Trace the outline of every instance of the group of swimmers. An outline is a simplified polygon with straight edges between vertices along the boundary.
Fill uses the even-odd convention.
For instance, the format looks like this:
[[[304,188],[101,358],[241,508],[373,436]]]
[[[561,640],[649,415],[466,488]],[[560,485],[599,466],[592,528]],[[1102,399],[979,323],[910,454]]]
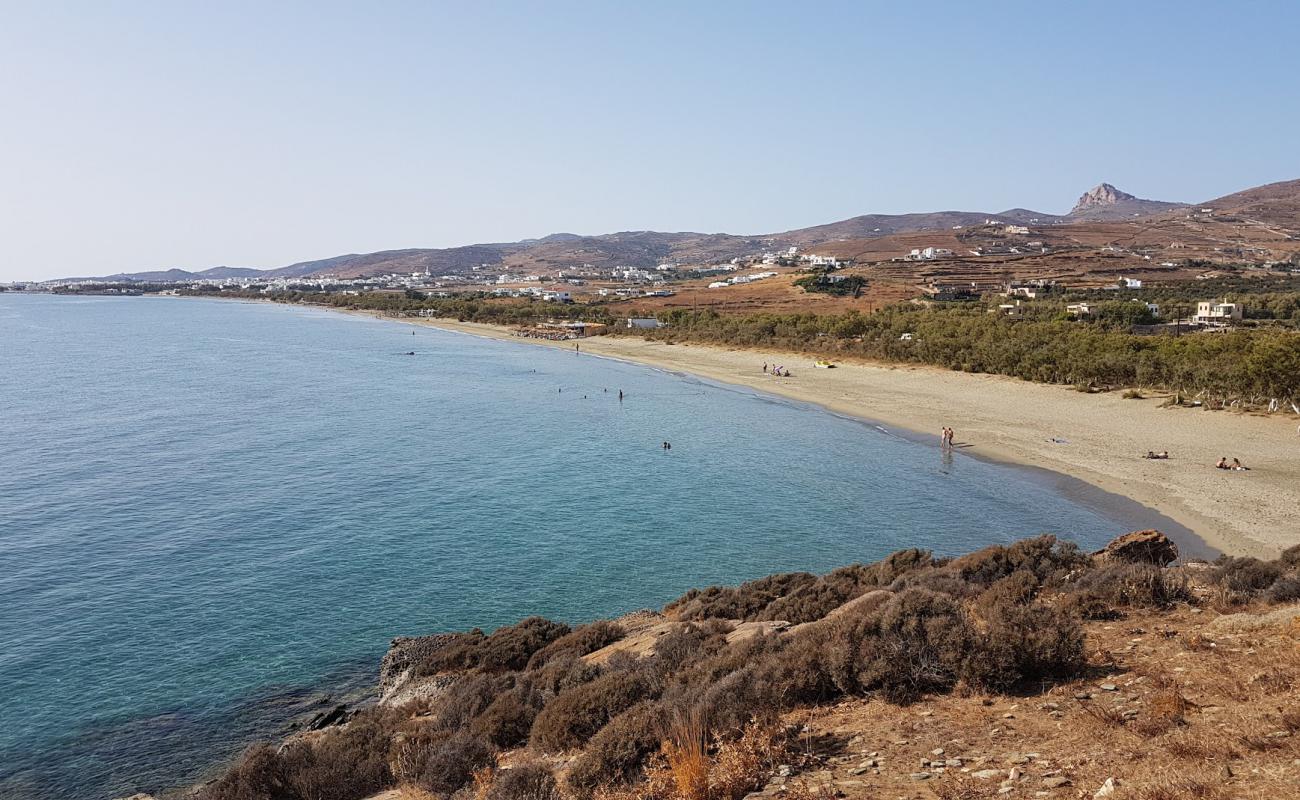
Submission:
[[[764,363],[762,368],[764,373],[782,377],[788,377],[792,374],[783,366],[772,366],[769,371],[768,363]]]

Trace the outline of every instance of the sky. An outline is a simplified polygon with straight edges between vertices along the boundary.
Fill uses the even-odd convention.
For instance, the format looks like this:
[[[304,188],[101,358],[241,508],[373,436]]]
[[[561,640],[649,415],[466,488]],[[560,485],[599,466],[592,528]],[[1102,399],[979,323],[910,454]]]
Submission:
[[[346,253],[644,229],[755,234],[793,229],[868,213],[1026,208],[1063,214],[1086,189],[1104,180],[1141,197],[1198,202],[1251,186],[1300,177],[1300,70],[1294,56],[1300,3],[1286,2],[723,2],[367,2],[16,2],[0,0],[0,281],[218,265],[269,268]]]

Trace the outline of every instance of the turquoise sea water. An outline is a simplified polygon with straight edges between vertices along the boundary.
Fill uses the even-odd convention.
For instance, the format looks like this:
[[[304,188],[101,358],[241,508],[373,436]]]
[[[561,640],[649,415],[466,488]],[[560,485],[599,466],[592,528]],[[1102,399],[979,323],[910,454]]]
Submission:
[[[958,455],[809,407],[607,359],[301,308],[216,301],[0,295],[0,798],[100,798],[177,786],[279,725],[322,687],[370,681],[390,637],[476,627],[488,629],[533,613],[573,622],[661,604],[688,588],[791,570],[821,571],[915,545],[953,554],[1042,532],[1057,532],[1092,547],[1137,523],[1080,503],[1039,475]]]

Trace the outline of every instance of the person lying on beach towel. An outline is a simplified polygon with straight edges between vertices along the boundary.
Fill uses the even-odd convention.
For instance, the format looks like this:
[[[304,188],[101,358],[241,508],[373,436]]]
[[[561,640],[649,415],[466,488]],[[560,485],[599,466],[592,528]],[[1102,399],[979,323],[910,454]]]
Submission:
[[[1237,458],[1232,459],[1232,464],[1229,468],[1235,471],[1246,471],[1250,468],[1245,467]]]

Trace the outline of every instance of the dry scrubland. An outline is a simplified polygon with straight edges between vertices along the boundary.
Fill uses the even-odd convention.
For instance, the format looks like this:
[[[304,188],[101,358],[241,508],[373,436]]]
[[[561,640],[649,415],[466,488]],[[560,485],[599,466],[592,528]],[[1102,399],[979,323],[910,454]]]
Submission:
[[[1283,798],[1300,793],[1300,545],[1272,562],[1240,557],[1169,567],[1173,546],[1155,531],[1121,537],[1102,555],[1089,556],[1049,536],[991,548],[951,560],[913,549],[820,576],[796,573],[688,593],[661,610],[573,628],[536,617],[488,634],[479,631],[397,640],[384,662],[381,703],[336,727],[253,749],[222,778],[198,791],[202,800],[359,800],[368,796],[502,800],[736,800],[754,793],[793,798],[1113,797],[1158,800],[1181,798]]]

